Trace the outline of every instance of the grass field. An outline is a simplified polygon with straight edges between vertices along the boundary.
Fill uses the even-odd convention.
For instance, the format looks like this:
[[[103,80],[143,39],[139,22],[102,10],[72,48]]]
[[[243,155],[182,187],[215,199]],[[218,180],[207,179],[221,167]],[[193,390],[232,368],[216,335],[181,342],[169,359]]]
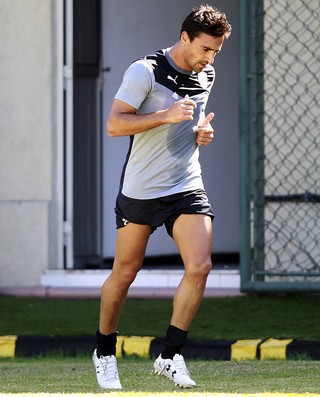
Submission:
[[[225,297],[204,299],[197,315],[190,330],[190,337],[196,339],[236,339],[259,338],[294,338],[320,340],[320,295],[314,295],[308,296],[300,295]],[[79,300],[28,298],[8,297],[0,296],[0,309],[1,317],[6,321],[0,321],[0,335],[12,334],[17,335],[93,335],[98,325],[99,307],[99,300],[95,299]],[[137,335],[142,336],[149,335],[162,337],[167,327],[170,317],[172,303],[171,299],[128,299],[119,326],[119,330],[121,335]]]
[[[282,396],[286,396],[290,394],[301,395],[308,393],[308,397],[320,392],[320,361],[263,361],[225,362],[211,361],[189,360],[187,364],[192,375],[198,386],[190,391],[177,389],[169,379],[153,375],[153,361],[149,359],[118,359],[119,373],[123,387],[122,391],[109,393],[110,396],[153,396],[158,395],[163,397],[174,395],[211,396],[217,393],[227,396],[234,394],[241,396],[262,394],[268,396],[277,393]],[[12,393],[32,393],[37,396],[41,393],[60,394],[67,395],[98,394],[103,392],[96,383],[93,365],[89,357],[66,358],[60,357],[44,357],[36,359],[28,359],[0,360],[0,394],[7,396]]]
[[[230,361],[214,361],[188,360],[187,364],[198,387],[190,391],[176,389],[170,380],[152,375],[153,361],[149,359],[121,358],[118,362],[120,376],[124,389],[120,391],[105,392],[98,387],[90,357],[71,357],[55,356],[47,357],[0,359],[0,397],[59,396],[82,397],[86,396],[171,397],[176,396],[209,397],[291,397],[295,396],[304,397],[320,396],[320,361],[305,360],[249,361],[236,362]],[[320,296],[291,295],[275,296],[252,296],[204,299],[190,332],[190,338],[207,339],[223,339],[278,338],[284,337],[320,340]],[[99,300],[94,299],[81,300],[61,299],[18,298],[0,296],[0,335],[94,335],[98,323],[99,309]],[[169,321],[172,303],[170,299],[145,300],[141,299],[128,299],[119,327],[120,333],[124,335],[152,335],[162,337]]]

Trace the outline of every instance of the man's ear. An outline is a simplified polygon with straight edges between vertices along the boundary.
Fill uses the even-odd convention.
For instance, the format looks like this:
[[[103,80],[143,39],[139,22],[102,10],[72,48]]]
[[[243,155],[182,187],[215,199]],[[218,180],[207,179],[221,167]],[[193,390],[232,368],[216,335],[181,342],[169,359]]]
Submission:
[[[185,45],[189,43],[190,41],[190,39],[188,33],[185,31],[184,30],[181,34],[181,41],[183,45]]]

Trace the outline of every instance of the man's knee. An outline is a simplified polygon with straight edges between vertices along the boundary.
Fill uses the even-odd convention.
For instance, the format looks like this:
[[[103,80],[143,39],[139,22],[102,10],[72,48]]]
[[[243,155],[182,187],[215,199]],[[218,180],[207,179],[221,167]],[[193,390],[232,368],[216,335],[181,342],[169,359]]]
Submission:
[[[132,284],[136,277],[141,267],[141,263],[140,262],[134,263],[136,262],[132,261],[127,262],[121,261],[121,263],[118,262],[114,267],[112,273],[113,276],[117,282],[126,286],[130,286]]]
[[[193,278],[207,278],[212,268],[212,264],[210,259],[206,260],[205,260],[198,262],[196,262],[187,266],[186,267],[186,275]]]

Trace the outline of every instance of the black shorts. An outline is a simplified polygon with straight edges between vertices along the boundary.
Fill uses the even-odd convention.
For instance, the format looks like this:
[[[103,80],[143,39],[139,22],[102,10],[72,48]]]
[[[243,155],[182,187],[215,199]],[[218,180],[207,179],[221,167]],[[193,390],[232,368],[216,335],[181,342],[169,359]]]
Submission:
[[[213,221],[214,215],[206,194],[204,190],[196,190],[194,191],[184,192],[154,199],[142,200],[130,198],[120,193],[118,195],[115,208],[117,229],[126,226],[129,222],[146,225],[150,225],[153,232],[164,223],[168,233],[172,238],[173,225],[176,219],[182,214],[202,214],[210,216]]]

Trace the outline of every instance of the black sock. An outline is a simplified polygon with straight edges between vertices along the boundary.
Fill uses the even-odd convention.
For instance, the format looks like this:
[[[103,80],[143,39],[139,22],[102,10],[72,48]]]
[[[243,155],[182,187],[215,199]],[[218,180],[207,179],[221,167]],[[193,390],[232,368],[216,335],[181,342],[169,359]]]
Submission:
[[[181,353],[181,349],[184,345],[187,337],[188,331],[184,331],[172,325],[169,325],[166,335],[165,340],[165,344],[163,350],[161,354],[161,357],[166,359],[168,358],[173,359],[173,358],[175,354],[179,354]]]
[[[106,335],[102,334],[101,334],[98,329],[96,333],[97,345],[97,357],[104,356],[116,355],[116,345],[118,332],[111,333]]]

